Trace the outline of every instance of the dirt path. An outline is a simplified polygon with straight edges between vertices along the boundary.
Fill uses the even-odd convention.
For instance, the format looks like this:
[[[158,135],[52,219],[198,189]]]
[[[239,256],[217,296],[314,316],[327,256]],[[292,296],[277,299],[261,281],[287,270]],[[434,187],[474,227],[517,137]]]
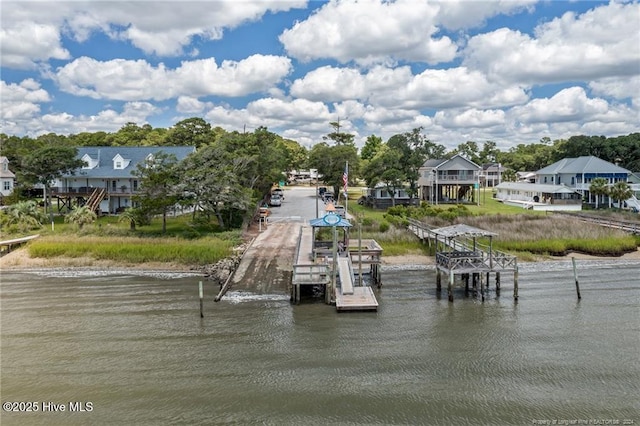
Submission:
[[[277,223],[269,224],[266,230],[257,235],[251,246],[246,252],[233,278],[232,290],[246,290],[265,294],[276,293],[288,293],[297,242],[301,224],[293,222],[287,223]]]

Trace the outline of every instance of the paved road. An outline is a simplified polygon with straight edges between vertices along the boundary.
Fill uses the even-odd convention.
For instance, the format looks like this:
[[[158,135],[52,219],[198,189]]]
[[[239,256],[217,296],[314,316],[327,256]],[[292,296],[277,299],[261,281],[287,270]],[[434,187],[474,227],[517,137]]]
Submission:
[[[266,226],[256,238],[245,254],[233,278],[232,290],[241,290],[264,294],[283,293],[288,293],[290,284],[297,242],[301,226],[316,217],[316,206],[315,187],[287,187],[284,192],[285,198],[281,207],[270,207],[272,213]],[[324,215],[324,204],[319,200],[317,207],[320,215]]]

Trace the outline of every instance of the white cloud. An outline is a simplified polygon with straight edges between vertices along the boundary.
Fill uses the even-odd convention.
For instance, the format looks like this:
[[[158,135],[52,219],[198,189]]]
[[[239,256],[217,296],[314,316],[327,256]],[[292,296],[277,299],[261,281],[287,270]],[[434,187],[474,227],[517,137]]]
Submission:
[[[464,65],[477,69],[487,74],[489,80],[501,82],[517,82],[531,84],[553,82],[574,81],[578,79],[594,79],[615,76],[629,76],[637,73],[640,54],[637,25],[639,21],[628,17],[640,15],[640,3],[612,3],[606,6],[598,7],[582,15],[568,13],[536,28],[536,39],[517,31],[505,28],[472,37],[464,51]]]
[[[32,79],[27,79],[18,84],[12,83],[6,85],[5,81],[0,81],[0,98],[2,101],[2,108],[0,108],[0,126],[3,132],[7,132],[12,128],[30,120],[41,112],[40,103],[51,102],[48,92],[41,88],[39,83]]]
[[[539,0],[506,0],[480,1],[458,0],[443,0],[434,2],[439,5],[437,16],[437,21],[445,27],[451,30],[456,30],[470,28],[479,26],[485,23],[486,19],[502,14],[508,15],[525,10],[532,11],[533,7]]]
[[[445,36],[439,36],[435,20],[439,7],[430,3],[407,0],[399,0],[395,2],[383,2],[379,0],[366,0],[357,2],[333,0],[323,6],[314,14],[281,34],[280,39],[288,54],[303,61],[308,61],[320,58],[333,58],[343,63],[354,61],[367,65],[402,60],[414,60],[433,64],[452,60],[455,56],[457,48],[451,39]]]
[[[434,118],[434,122],[443,127],[455,129],[476,128],[487,128],[495,126],[504,126],[506,121],[505,112],[501,110],[485,110],[469,109],[464,111],[449,110],[437,112]]]
[[[629,78],[617,78],[613,77],[609,78],[605,78],[590,82],[589,85],[593,94],[601,96],[610,97],[618,100],[631,99],[632,103],[636,108],[640,108],[640,74]]]
[[[608,110],[608,104],[605,100],[599,99],[589,99],[582,87],[572,87],[567,89],[562,90],[550,98],[546,98],[534,99],[525,106],[515,107],[509,113],[519,121],[524,123],[555,122],[582,121],[596,115],[603,114]]]
[[[57,70],[55,78],[61,90],[79,96],[87,96],[95,99],[134,100],[154,100],[159,101],[182,96],[196,97],[214,95],[236,97],[267,90],[280,81],[291,71],[291,63],[288,58],[268,55],[254,55],[241,61],[224,61],[219,67],[214,58],[191,61],[185,61],[177,68],[173,70],[167,69],[162,63],[155,67],[144,60],[131,60],[117,59],[109,61],[100,61],[87,57],[79,58]]]
[[[37,62],[44,61],[51,59],[68,59],[70,56],[69,52],[61,46],[60,34],[57,28],[52,25],[39,24],[32,22],[15,22],[13,26],[7,27],[3,25],[0,31],[0,60],[3,67],[24,69],[29,68],[35,68]],[[4,7],[5,3],[1,6]]]
[[[96,1],[43,1],[39,2],[21,1],[2,2],[0,41],[2,45],[2,65],[17,68],[33,67],[36,62],[52,59],[69,59],[69,52],[61,46],[61,34],[64,33],[79,42],[87,41],[95,32],[101,32],[116,40],[127,41],[147,54],[163,56],[174,56],[182,54],[184,49],[197,37],[203,40],[215,40],[221,38],[225,29],[231,29],[248,22],[259,20],[266,13],[273,13],[306,7],[306,0],[267,0],[255,2],[228,0],[180,3],[165,1],[100,2]]]

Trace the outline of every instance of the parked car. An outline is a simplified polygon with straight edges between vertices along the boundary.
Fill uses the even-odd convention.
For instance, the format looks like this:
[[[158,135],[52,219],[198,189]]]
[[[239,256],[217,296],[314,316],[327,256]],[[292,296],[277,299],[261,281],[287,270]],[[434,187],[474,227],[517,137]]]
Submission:
[[[274,194],[273,194],[270,199],[270,201],[269,205],[272,206],[278,206],[278,207],[282,205],[282,198],[280,195]]]
[[[283,201],[284,199],[284,192],[281,188],[277,188],[273,190],[272,191],[272,196],[275,195],[276,195],[280,196]]]

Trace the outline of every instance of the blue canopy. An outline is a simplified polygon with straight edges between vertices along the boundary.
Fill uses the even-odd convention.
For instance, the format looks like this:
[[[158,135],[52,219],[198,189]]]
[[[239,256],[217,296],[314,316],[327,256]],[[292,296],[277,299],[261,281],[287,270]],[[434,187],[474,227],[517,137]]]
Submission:
[[[311,219],[309,222],[312,227],[334,227],[332,226],[341,227],[349,227],[353,226],[350,222],[345,219],[341,218],[340,219],[337,223],[333,224],[330,223],[324,220],[324,216],[319,218]]]

